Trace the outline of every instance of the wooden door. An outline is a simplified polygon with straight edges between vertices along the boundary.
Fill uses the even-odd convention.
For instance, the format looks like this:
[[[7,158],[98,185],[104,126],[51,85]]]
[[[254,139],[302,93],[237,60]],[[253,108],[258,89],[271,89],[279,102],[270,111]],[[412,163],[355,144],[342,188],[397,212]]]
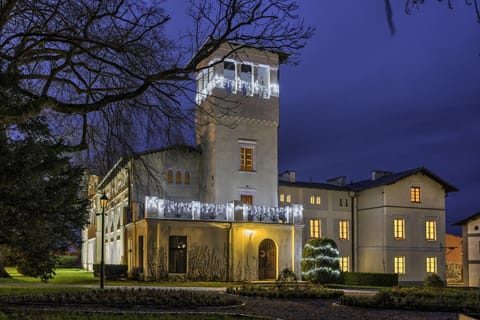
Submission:
[[[276,247],[274,242],[270,239],[266,239],[261,242],[259,246],[258,257],[258,280],[269,280],[276,279]]]

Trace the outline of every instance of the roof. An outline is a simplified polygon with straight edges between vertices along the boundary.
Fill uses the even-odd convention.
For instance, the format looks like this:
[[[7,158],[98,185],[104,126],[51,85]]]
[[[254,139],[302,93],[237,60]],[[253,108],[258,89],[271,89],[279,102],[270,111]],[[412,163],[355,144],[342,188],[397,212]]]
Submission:
[[[329,183],[303,182],[297,182],[279,181],[279,185],[285,186],[309,188],[324,189],[342,191],[353,191],[357,192],[381,186],[394,184],[395,183],[410,176],[420,173],[425,175],[442,185],[442,186],[446,192],[456,192],[458,189],[445,181],[429,170],[423,167],[412,169],[396,173],[390,173],[374,180],[370,179],[348,184],[343,186]]]
[[[324,189],[340,191],[347,191],[352,190],[347,186],[341,186],[333,184],[326,183],[306,182],[295,182],[283,181],[281,180],[278,182],[279,186],[294,187],[310,188],[315,189]]]
[[[360,191],[377,187],[385,185],[390,185],[395,183],[403,179],[416,174],[422,174],[430,178],[438,183],[443,187],[446,192],[457,192],[458,189],[445,181],[431,171],[424,167],[420,167],[396,173],[389,174],[381,177],[374,180],[369,179],[349,184],[348,186],[354,191]]]
[[[458,226],[464,225],[466,224],[470,221],[477,219],[479,216],[480,218],[480,212],[478,212],[474,214],[456,222],[451,225]]]
[[[180,145],[172,145],[164,147],[157,149],[150,150],[138,153],[134,153],[133,155],[125,157],[121,157],[117,162],[108,172],[100,182],[97,189],[103,189],[118,173],[122,169],[123,169],[128,162],[133,159],[137,159],[143,156],[173,150],[188,152],[201,152],[200,148],[188,145],[178,144]]]
[[[224,43],[228,43],[233,46],[237,46],[240,48],[253,48],[259,50],[263,50],[278,54],[279,56],[279,63],[281,64],[287,62],[288,58],[291,54],[279,50],[275,50],[243,43],[231,41],[219,41],[210,37],[205,40],[201,46],[192,57],[188,62],[187,65],[190,65],[194,61],[195,61],[198,55],[203,54],[207,57],[217,50],[217,47],[213,50],[211,49],[212,45],[216,40],[218,44],[218,49]],[[237,48],[233,49],[237,51]]]

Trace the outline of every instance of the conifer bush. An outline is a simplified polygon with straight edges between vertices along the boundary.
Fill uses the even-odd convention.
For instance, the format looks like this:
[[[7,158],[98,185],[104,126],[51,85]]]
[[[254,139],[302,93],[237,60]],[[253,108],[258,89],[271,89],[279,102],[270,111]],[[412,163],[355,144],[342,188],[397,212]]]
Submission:
[[[338,281],[340,277],[339,252],[336,244],[332,239],[326,238],[313,238],[308,241],[303,248],[301,265],[302,275],[305,280],[314,283],[334,283]]]

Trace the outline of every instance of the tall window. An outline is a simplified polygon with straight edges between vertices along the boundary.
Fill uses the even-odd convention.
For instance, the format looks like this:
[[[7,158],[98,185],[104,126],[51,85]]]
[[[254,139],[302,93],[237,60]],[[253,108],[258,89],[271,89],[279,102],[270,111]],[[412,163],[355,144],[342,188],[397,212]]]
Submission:
[[[173,172],[172,170],[168,170],[167,173],[166,178],[166,182],[170,184],[173,183]]]
[[[318,219],[313,219],[311,220],[310,221],[310,238],[317,238],[321,237],[321,221]]]
[[[190,175],[189,171],[186,171],[184,174],[184,184],[190,184]]]
[[[286,197],[286,201],[287,203],[291,203],[291,196],[289,193]]]
[[[339,221],[339,239],[342,240],[348,240],[349,238],[349,222],[346,220],[343,220]]]
[[[427,273],[437,273],[437,257],[427,257],[426,260],[426,269]]]
[[[405,220],[403,219],[394,219],[394,238],[397,240],[405,239]]]
[[[170,236],[169,239],[169,257],[168,255],[169,271],[171,273],[186,273],[187,259],[187,236]]]
[[[399,257],[394,257],[394,273],[400,274],[404,274],[406,273],[405,262],[405,257],[403,256],[397,256]]]
[[[253,205],[253,195],[241,195],[240,198],[242,199],[240,199],[242,203],[250,205]]]
[[[426,240],[433,241],[437,240],[436,239],[436,221],[434,220],[427,220],[425,225],[426,227]]]
[[[233,94],[236,90],[235,86],[236,80],[235,82],[236,76],[235,63],[231,61],[224,61],[224,87],[227,92],[233,92]]]
[[[310,204],[315,204],[315,196],[310,196]]]
[[[254,147],[252,146],[241,146],[240,149],[240,171],[254,171]]]
[[[414,203],[420,203],[420,187],[411,187],[411,193],[410,198],[411,196],[411,202]]]
[[[253,95],[253,91],[252,82],[253,80],[252,65],[242,63],[240,66],[240,89],[243,95],[249,95],[249,96]]]
[[[177,184],[181,184],[182,182],[182,175],[181,171],[176,171],[175,182]]]
[[[283,203],[284,201],[285,203],[285,195],[284,194],[280,194],[280,198],[279,201]]]
[[[348,256],[346,257],[340,257],[339,263],[340,265],[340,270],[343,272],[349,272],[350,270],[350,260]]]

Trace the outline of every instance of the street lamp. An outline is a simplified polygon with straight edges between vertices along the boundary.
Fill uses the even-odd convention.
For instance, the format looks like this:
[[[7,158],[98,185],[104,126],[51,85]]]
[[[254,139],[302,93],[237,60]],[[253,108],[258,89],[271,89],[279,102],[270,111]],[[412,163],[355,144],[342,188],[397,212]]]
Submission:
[[[105,243],[104,239],[105,235],[104,223],[105,217],[105,209],[107,205],[109,199],[108,198],[104,192],[100,199],[100,204],[102,209],[101,218],[101,252],[100,273],[100,289],[104,289],[105,265],[104,262],[104,251]]]
[[[353,191],[349,191],[348,194],[350,198],[351,212],[351,225],[352,223],[351,229],[351,233],[352,237],[351,241],[352,247],[352,259],[351,266],[352,272],[355,272],[355,268],[356,266],[355,262],[356,256],[356,246],[355,235],[356,237],[355,230],[355,222],[356,224],[355,217],[355,208],[354,210],[355,199],[357,196],[355,192]]]

